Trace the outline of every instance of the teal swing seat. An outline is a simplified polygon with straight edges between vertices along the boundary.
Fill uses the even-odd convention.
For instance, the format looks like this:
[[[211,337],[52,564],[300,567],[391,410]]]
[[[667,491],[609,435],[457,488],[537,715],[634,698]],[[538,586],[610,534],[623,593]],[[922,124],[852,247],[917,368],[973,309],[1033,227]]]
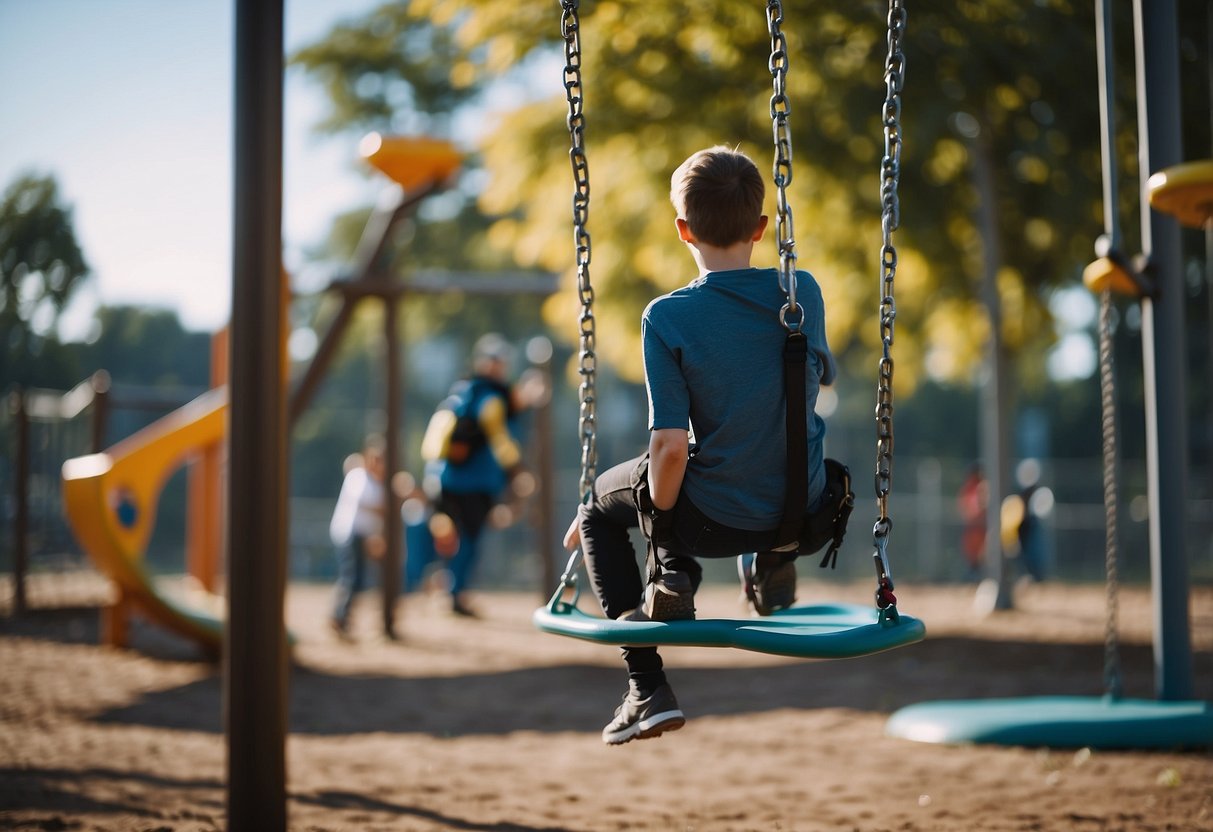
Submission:
[[[790,657],[830,659],[851,658],[877,653],[921,641],[926,636],[923,621],[906,615],[856,604],[829,603],[801,606],[779,611],[768,617],[737,619],[714,618],[660,622],[654,621],[612,620],[589,615],[577,608],[577,596],[571,601],[563,600],[563,586],[546,605],[535,610],[532,620],[537,629],[545,632],[605,644],[637,646],[679,646],[728,647]]]
[[[886,723],[887,735],[915,741],[942,744],[986,744],[1060,748],[1145,749],[1213,748],[1213,705],[1207,702],[1124,699],[1106,696],[1102,697],[1066,696],[1043,696],[1005,699],[936,701],[910,705],[895,712]]]

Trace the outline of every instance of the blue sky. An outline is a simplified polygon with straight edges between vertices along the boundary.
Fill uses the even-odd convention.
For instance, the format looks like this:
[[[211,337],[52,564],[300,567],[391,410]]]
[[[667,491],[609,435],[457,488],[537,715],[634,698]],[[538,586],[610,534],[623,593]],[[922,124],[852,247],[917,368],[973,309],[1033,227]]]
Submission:
[[[187,327],[211,331],[227,321],[230,306],[233,4],[227,0],[0,0],[0,187],[6,187],[24,169],[55,175],[64,201],[72,206],[77,235],[94,276],[80,293],[64,324],[68,337],[83,337],[97,303],[160,306],[177,310]],[[286,76],[284,244],[288,266],[299,261],[299,250],[323,239],[333,215],[373,200],[384,180],[364,176],[357,155],[358,136],[316,137],[310,130],[326,106],[318,86],[293,69]],[[381,0],[286,0],[287,53],[324,35],[334,22],[372,10]]]

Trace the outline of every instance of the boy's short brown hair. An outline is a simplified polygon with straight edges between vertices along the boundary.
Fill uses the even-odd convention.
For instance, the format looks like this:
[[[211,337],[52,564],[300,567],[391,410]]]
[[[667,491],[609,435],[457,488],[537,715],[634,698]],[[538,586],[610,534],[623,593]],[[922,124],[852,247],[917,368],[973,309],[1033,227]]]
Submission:
[[[765,190],[764,181],[753,161],[738,150],[719,145],[695,153],[680,165],[672,174],[670,198],[679,217],[685,219],[695,238],[709,245],[724,248],[751,238],[760,223]]]

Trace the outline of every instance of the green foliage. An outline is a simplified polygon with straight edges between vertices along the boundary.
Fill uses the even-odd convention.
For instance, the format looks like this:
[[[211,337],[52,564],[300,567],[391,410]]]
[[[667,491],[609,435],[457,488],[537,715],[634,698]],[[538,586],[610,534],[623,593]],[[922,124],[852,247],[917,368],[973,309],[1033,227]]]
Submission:
[[[477,72],[487,59],[483,50],[467,49],[456,43],[454,21],[418,2],[385,4],[364,18],[337,26],[324,38],[291,56],[291,63],[323,83],[334,109],[319,129],[330,131],[371,129],[401,133],[450,134],[452,112],[481,93]],[[456,189],[428,199],[413,218],[399,226],[391,243],[392,270],[403,273],[423,269],[482,272],[518,269],[518,261],[486,239],[494,218],[485,214],[468,194]],[[410,345],[441,334],[451,334],[469,346],[479,334],[492,329],[522,339],[543,328],[539,307],[534,297],[494,297],[486,301],[457,290],[438,294],[412,294],[401,308],[401,342]],[[347,401],[323,400],[306,417],[305,439],[343,433],[334,425],[320,425],[325,408],[378,408],[381,404],[374,370],[360,383],[362,357],[380,355],[382,334],[379,314],[368,302],[346,334],[343,348],[330,371],[325,391],[346,390]],[[336,216],[326,244],[312,255],[348,264],[370,216],[370,207]],[[335,310],[335,298],[308,300],[299,305],[302,314],[322,334]],[[477,169],[480,161],[473,153],[465,160],[464,171]],[[360,441],[362,425],[339,441]]]
[[[291,57],[291,61],[322,81],[333,109],[318,128],[329,133],[355,129],[395,132],[444,132],[448,115],[476,91],[460,78],[466,58],[454,43],[449,29],[417,15],[407,2],[383,4],[364,19],[339,24],[323,41],[304,48]]]
[[[72,293],[87,275],[89,270],[74,233],[70,208],[61,204],[57,183],[53,177],[26,174],[19,177],[6,189],[0,207],[0,358],[0,391],[15,383],[28,385],[54,383],[39,372],[38,363],[61,369],[64,365],[53,335],[54,325]]]
[[[170,388],[207,388],[210,383],[210,333],[185,331],[175,312],[169,310],[126,306],[101,307],[96,313],[101,332],[95,342],[87,345],[70,345],[77,356],[76,363],[81,378],[97,370],[106,369],[117,384]]]
[[[1097,73],[1093,8],[1070,0],[968,0],[953,4],[910,4],[906,42],[898,280],[897,381],[900,397],[925,380],[972,384],[990,328],[979,291],[984,256],[997,253],[1005,344],[1015,354],[1026,403],[1044,390],[1043,359],[1055,336],[1044,301],[1055,287],[1075,285],[1102,228]],[[764,166],[770,158],[768,39],[762,2],[598,0],[581,4],[586,133],[593,198],[590,213],[599,355],[619,373],[636,378],[639,312],[652,296],[685,283],[693,268],[674,236],[667,194],[669,173],[688,153],[712,143],[738,144]],[[882,153],[886,1],[863,0],[842,4],[784,4],[796,170],[790,194],[801,266],[815,272],[824,286],[830,342],[851,374],[869,377],[880,345],[876,319],[879,267],[879,166]],[[479,218],[466,211],[459,221],[476,242],[457,251],[409,252],[417,259],[498,251],[505,260],[562,273],[564,292],[545,306],[550,324],[570,341],[577,331],[570,207],[572,191],[562,73],[554,69],[549,99],[519,107],[496,121],[480,148],[488,182],[479,195]],[[558,61],[563,51],[559,6],[512,0],[411,0],[387,25],[440,35],[424,60],[447,69],[450,86],[471,92],[505,75]],[[1116,4],[1117,145],[1126,250],[1137,246],[1136,99],[1131,10]],[[1185,145],[1198,158],[1209,145],[1207,62],[1205,9],[1199,4],[1179,4]],[[990,205],[998,234],[984,239],[976,213]],[[988,192],[980,192],[974,172],[978,160],[993,174]],[[377,57],[352,73],[346,84],[391,63]],[[459,325],[437,305],[422,323]],[[755,260],[774,263],[775,247],[768,237]],[[348,123],[370,124],[375,111],[369,108]]]
[[[997,245],[1005,260],[1001,275],[1007,344],[1037,357],[1052,337],[1039,289],[1075,279],[1098,229],[1098,139],[1091,9],[1055,0],[1036,4],[970,2],[912,9],[906,44],[908,75],[904,97],[899,332],[903,384],[920,376],[929,355],[935,375],[968,377],[989,329],[975,296],[984,245]],[[581,13],[587,140],[594,199],[591,216],[601,353],[625,373],[636,374],[637,314],[649,297],[685,283],[690,265],[672,233],[666,193],[669,172],[691,151],[718,142],[739,144],[759,161],[769,157],[769,37],[762,8],[721,0],[656,4],[621,0],[583,5]],[[797,171],[791,193],[801,264],[820,275],[826,295],[831,339],[837,352],[866,359],[878,345],[878,329],[872,325],[879,256],[879,168],[882,146],[881,103],[884,97],[885,4],[870,0],[806,14],[790,8],[784,26],[791,58],[788,82]],[[560,49],[559,10],[517,0],[416,0],[339,29],[295,58],[311,71],[325,73],[335,104],[334,122],[369,124],[388,115],[385,99],[353,96],[349,90],[382,88],[381,79],[444,69],[450,89],[469,91],[539,55]],[[489,179],[479,209],[495,219],[486,239],[521,264],[568,273],[572,262],[568,210],[570,189],[561,77],[555,77],[552,100],[511,112],[483,143]],[[973,217],[981,199],[995,201],[1000,239],[983,242]],[[973,155],[983,154],[995,177],[992,195],[975,192]],[[433,45],[409,59],[383,46],[424,40]],[[564,317],[571,300],[548,305]],[[760,256],[773,261],[773,245]]]

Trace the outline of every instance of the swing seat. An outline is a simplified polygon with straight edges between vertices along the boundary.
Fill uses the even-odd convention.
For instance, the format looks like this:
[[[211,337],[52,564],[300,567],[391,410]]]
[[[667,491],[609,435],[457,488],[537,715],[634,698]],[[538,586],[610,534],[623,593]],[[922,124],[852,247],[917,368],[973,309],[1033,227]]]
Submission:
[[[1030,747],[1124,749],[1167,749],[1213,747],[1213,704],[1199,701],[1163,701],[1073,696],[1040,696],[1021,698],[924,702],[902,708],[892,715],[885,726],[888,735],[914,741],[944,744],[987,744]]]
[[[588,615],[577,608],[577,596],[571,601],[562,600],[564,589],[560,588],[546,606],[538,608],[533,615],[533,624],[542,631],[604,644],[638,646],[687,646],[728,647],[790,657],[832,659],[859,657],[892,649],[920,641],[925,637],[925,627],[921,620],[902,614],[888,616],[871,607],[849,604],[818,604],[789,608],[767,617],[740,619],[700,619],[661,622],[613,620]]]

